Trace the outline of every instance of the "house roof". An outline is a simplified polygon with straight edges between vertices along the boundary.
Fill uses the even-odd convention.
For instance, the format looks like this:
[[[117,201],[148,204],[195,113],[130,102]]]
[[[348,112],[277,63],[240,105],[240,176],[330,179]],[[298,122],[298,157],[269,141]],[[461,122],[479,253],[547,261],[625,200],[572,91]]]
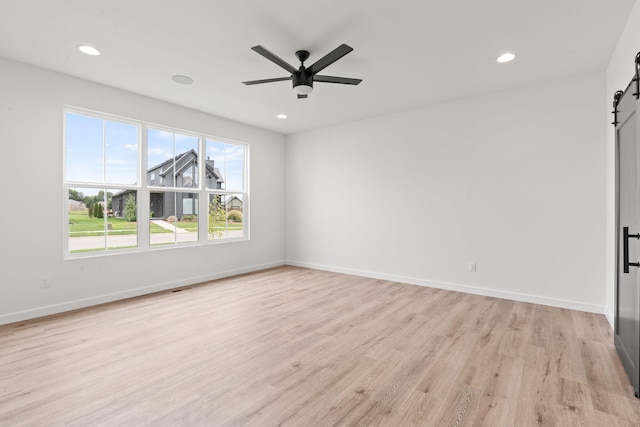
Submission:
[[[224,203],[224,204],[228,204],[232,202],[234,199],[239,201],[241,204],[243,201],[235,195],[231,194],[233,195],[225,195],[223,199]]]
[[[197,163],[197,153],[192,149],[177,155],[149,169],[147,173],[151,173],[155,171],[159,171],[159,174],[164,177],[171,176],[176,173],[182,173],[190,164]],[[216,183],[223,183],[222,175],[217,167],[214,167],[214,160],[208,159],[206,161],[206,174],[216,179]],[[132,192],[132,190],[121,190],[113,195],[112,197],[118,196]]]
[[[159,171],[160,176],[164,177],[171,176],[181,173],[190,165],[196,163],[198,156],[195,150],[191,149],[165,161],[149,169],[148,168],[148,173]],[[222,175],[219,170],[219,169],[214,166],[214,160],[208,159],[205,161],[207,175],[216,179],[216,182],[220,183],[224,182]]]

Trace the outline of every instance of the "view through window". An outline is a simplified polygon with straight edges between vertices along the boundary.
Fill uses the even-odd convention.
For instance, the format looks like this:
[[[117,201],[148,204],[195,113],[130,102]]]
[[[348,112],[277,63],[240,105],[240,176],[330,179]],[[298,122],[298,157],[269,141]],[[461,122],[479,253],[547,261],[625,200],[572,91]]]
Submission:
[[[163,128],[143,122],[70,109],[65,112],[65,193],[69,199],[64,209],[68,236],[66,248],[68,254],[98,253],[115,250],[145,250],[149,248],[247,239],[247,189],[246,177],[248,145],[200,134]]]

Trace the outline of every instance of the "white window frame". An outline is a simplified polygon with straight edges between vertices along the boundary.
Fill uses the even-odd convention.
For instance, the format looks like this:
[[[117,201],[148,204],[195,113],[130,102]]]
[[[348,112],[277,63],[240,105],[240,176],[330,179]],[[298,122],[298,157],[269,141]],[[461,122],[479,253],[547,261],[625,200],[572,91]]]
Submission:
[[[179,248],[220,244],[250,240],[249,166],[250,144],[208,134],[186,130],[72,106],[64,106],[62,115],[63,127],[63,228],[63,249],[64,259],[70,259],[164,250],[171,250]],[[75,181],[67,181],[67,163],[66,118],[68,113],[82,115],[99,119],[115,121],[138,126],[138,147],[137,152],[138,170],[137,185],[129,185]],[[86,188],[123,190],[127,189],[137,191],[137,238],[138,244],[136,248],[109,249],[73,253],[69,253],[69,212],[68,197],[70,188]],[[198,141],[198,170],[196,187],[165,187],[160,183],[151,186],[147,181],[147,154],[148,150],[147,137],[150,128],[182,135],[196,137]],[[150,192],[155,191],[194,193],[198,196],[198,241],[164,245],[150,245]],[[206,189],[206,140],[212,140],[223,143],[242,146],[244,151],[243,168],[243,190]],[[210,194],[219,194],[223,196],[231,194],[243,194],[243,233],[241,237],[214,239],[208,240],[208,202]]]

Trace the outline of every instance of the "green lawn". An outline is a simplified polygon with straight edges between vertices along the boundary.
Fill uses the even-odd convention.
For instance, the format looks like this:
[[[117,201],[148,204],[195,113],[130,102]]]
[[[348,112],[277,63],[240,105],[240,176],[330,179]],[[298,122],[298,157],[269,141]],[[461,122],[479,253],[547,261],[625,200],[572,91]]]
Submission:
[[[100,236],[104,235],[104,219],[89,217],[87,211],[69,211],[69,233],[71,237],[90,236]],[[125,219],[116,217],[109,217],[106,222],[110,224],[109,229],[109,233],[122,235],[129,234],[136,234],[137,230],[137,222],[130,222]],[[242,223],[227,222],[221,221],[215,223],[215,230],[242,230]],[[190,221],[178,221],[172,225],[190,232],[197,232],[199,223]],[[163,228],[151,222],[150,233],[170,233],[171,231]]]
[[[69,211],[69,233],[71,237],[88,236],[100,236],[104,235],[104,218],[101,219],[93,217],[89,217],[87,211]],[[137,234],[137,222],[130,222],[123,218],[109,217],[106,222],[111,225],[109,229],[109,233],[122,235],[129,234]],[[172,231],[163,228],[155,224],[151,224],[151,233],[169,233]]]
[[[198,230],[198,222],[196,221],[178,221],[176,222],[171,224],[179,228],[186,230],[190,232],[197,232]]]

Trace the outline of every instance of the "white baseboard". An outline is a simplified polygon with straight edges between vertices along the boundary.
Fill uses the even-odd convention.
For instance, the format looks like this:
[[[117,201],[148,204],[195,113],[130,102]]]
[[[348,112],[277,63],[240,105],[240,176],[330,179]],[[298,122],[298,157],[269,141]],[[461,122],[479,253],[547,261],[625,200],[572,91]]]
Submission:
[[[78,300],[11,313],[0,315],[0,325],[8,324],[97,305],[172,289],[241,274],[253,272],[284,265],[289,265],[313,269],[353,275],[454,291],[544,305],[577,310],[595,313],[604,314],[613,328],[613,314],[603,306],[540,296],[451,283],[438,281],[427,280],[347,268],[330,266],[291,260],[287,260],[257,265],[178,280],[140,288]]]
[[[187,278],[175,281],[161,283],[156,285],[132,289],[126,291],[109,294],[52,305],[11,313],[0,315],[0,325],[8,324],[49,315],[61,313],[77,309],[84,308],[125,299],[186,286],[237,275],[285,265],[285,261],[279,261],[231,270]]]
[[[285,264],[289,265],[313,269],[353,275],[429,287],[485,296],[538,304],[549,306],[576,310],[607,315],[608,320],[610,315],[605,312],[605,307],[597,305],[568,300],[559,299],[527,294],[478,287],[445,282],[428,280],[353,269],[316,264],[292,260],[287,260]]]
[[[604,314],[608,321],[612,329],[615,329],[614,322],[614,313],[608,308],[610,307],[606,307],[604,311]]]

